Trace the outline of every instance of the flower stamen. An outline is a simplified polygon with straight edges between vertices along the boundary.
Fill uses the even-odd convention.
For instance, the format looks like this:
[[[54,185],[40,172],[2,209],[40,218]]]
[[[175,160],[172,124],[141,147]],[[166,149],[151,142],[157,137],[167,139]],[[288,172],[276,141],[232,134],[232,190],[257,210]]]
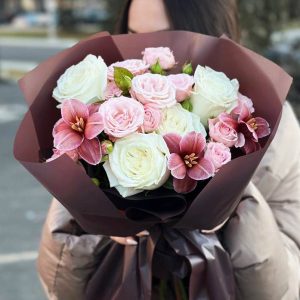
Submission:
[[[197,160],[198,158],[195,153],[193,153],[189,155],[185,155],[184,157],[184,161],[186,165],[190,168],[191,168],[195,165],[198,164]]]
[[[80,117],[76,116],[76,123],[71,123],[71,128],[76,131],[81,133],[84,132],[85,127],[85,123],[82,117],[78,118]]]
[[[248,120],[247,123],[249,126],[255,130],[259,129],[258,128],[255,118],[252,118]]]

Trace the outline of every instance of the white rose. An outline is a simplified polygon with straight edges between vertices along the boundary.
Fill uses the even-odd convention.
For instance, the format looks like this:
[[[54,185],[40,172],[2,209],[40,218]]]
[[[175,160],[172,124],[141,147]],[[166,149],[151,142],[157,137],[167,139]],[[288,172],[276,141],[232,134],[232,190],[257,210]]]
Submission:
[[[239,83],[237,79],[230,80],[223,72],[218,72],[208,67],[203,67],[198,65],[194,75],[195,84],[194,91],[191,98],[191,102],[193,106],[193,112],[200,116],[202,122],[206,126],[209,118],[214,118],[218,116],[221,112],[229,112],[237,105],[238,97]]]
[[[141,192],[144,190],[153,190],[159,188],[166,182],[170,175],[170,173],[167,167],[167,160],[170,153],[168,148],[162,136],[155,134],[147,134],[135,133],[126,137],[119,139],[115,142],[113,151],[109,156],[108,161],[104,163],[104,168],[108,177],[111,187],[115,187],[124,198]]]
[[[107,67],[105,63],[101,57],[97,57],[91,54],[87,55],[85,59],[77,64],[72,66],[68,68],[62,76],[58,79],[56,87],[53,92],[53,96],[58,102],[62,102],[67,99],[76,99],[86,104],[93,103],[104,99],[104,93],[106,89],[107,83]]]
[[[183,108],[178,102],[177,104],[169,108],[162,110],[162,120],[156,132],[161,135],[164,135],[168,133],[177,133],[181,135],[185,135],[186,133],[194,131],[200,133],[206,137],[206,132],[204,127],[202,124],[199,116]]]

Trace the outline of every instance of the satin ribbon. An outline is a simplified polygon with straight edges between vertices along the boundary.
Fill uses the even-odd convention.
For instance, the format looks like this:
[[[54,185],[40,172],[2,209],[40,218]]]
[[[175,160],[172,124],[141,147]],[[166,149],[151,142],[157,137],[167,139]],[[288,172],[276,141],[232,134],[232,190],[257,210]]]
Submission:
[[[189,300],[202,300],[206,299],[219,300],[228,300],[235,299],[235,290],[233,272],[230,259],[228,254],[224,249],[215,234],[206,235],[202,234],[197,230],[192,231],[181,229],[175,229],[160,225],[153,228],[150,232],[150,236],[139,238],[139,242],[137,246],[123,246],[113,242],[108,241],[101,251],[99,259],[99,266],[88,284],[86,294],[86,300],[151,300],[152,290],[152,276],[164,277],[168,274],[173,274],[181,278],[189,277]]]

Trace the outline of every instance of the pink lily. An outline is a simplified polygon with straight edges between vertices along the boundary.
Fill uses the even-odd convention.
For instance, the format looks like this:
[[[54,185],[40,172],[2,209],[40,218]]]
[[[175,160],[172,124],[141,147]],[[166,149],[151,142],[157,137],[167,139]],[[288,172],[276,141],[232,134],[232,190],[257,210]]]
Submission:
[[[240,94],[238,105],[231,113],[238,125],[237,130],[240,133],[244,135],[245,141],[243,148],[246,154],[253,152],[260,149],[260,145],[257,140],[267,136],[271,133],[271,131],[269,124],[264,118],[258,117],[253,117],[252,114],[254,110],[253,108],[252,101],[248,98]]]
[[[53,130],[54,144],[55,148],[62,152],[66,152],[76,150],[80,158],[93,165],[99,164],[102,158],[101,148],[99,140],[97,137],[103,130],[104,126],[101,114],[95,111],[95,109],[77,100],[73,99],[71,100],[65,100],[62,105],[61,111],[62,117],[54,126]]]
[[[173,185],[176,192],[181,193],[187,193],[193,191],[197,185],[197,181],[207,179],[213,176],[215,172],[214,166],[210,160],[204,158],[204,152],[206,145],[206,139],[199,133],[191,132],[182,137],[179,135],[174,133],[166,134],[164,137],[171,154],[168,161],[168,169],[170,170],[173,177]]]

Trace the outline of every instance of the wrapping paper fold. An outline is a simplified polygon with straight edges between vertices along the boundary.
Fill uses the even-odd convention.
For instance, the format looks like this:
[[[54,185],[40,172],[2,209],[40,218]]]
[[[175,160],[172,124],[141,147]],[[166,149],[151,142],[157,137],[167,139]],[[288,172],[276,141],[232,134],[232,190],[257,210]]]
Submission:
[[[217,38],[189,32],[169,32],[112,36],[107,33],[101,33],[87,39],[47,60],[25,76],[20,82],[20,87],[29,106],[29,110],[25,116],[16,135],[14,147],[14,155],[29,172],[56,198],[66,207],[86,232],[96,234],[123,236],[133,235],[145,229],[152,230],[151,238],[142,241],[137,248],[122,248],[116,244],[107,251],[107,266],[104,260],[95,279],[89,284],[94,287],[88,291],[88,299],[98,299],[93,297],[103,284],[101,272],[109,269],[115,256],[124,255],[123,267],[112,274],[111,283],[124,283],[112,298],[100,299],[120,299],[127,282],[134,282],[132,296],[125,299],[150,299],[151,287],[151,264],[157,241],[163,237],[178,256],[182,256],[190,265],[190,299],[206,299],[199,282],[206,275],[206,284],[210,280],[218,281],[217,273],[224,282],[218,282],[223,288],[223,294],[211,299],[233,299],[225,297],[231,293],[233,279],[228,258],[212,236],[207,242],[205,236],[195,234],[195,230],[209,230],[220,224],[230,216],[237,206],[243,191],[249,182],[275,134],[279,123],[283,104],[293,79],[279,67],[268,60],[224,37]],[[246,156],[236,158],[222,168],[213,179],[201,185],[193,192],[186,196],[180,195],[163,188],[148,195],[141,203],[138,197],[130,197],[124,201],[114,190],[106,191],[96,187],[86,173],[66,155],[45,164],[45,158],[49,158],[53,144],[52,129],[60,114],[52,95],[57,80],[66,68],[81,61],[87,54],[101,55],[107,65],[117,61],[129,58],[141,58],[142,49],[150,47],[166,46],[171,48],[178,63],[173,72],[179,72],[179,67],[187,61],[192,61],[194,67],[199,64],[206,65],[223,72],[230,78],[237,78],[240,83],[240,91],[252,99],[258,115],[268,120],[272,129],[271,135],[263,140],[263,146],[261,150]],[[207,252],[206,243],[212,246],[213,252]],[[141,274],[137,277],[131,271],[137,269]],[[227,282],[225,269],[229,270]],[[204,264],[207,272],[203,275]]]

